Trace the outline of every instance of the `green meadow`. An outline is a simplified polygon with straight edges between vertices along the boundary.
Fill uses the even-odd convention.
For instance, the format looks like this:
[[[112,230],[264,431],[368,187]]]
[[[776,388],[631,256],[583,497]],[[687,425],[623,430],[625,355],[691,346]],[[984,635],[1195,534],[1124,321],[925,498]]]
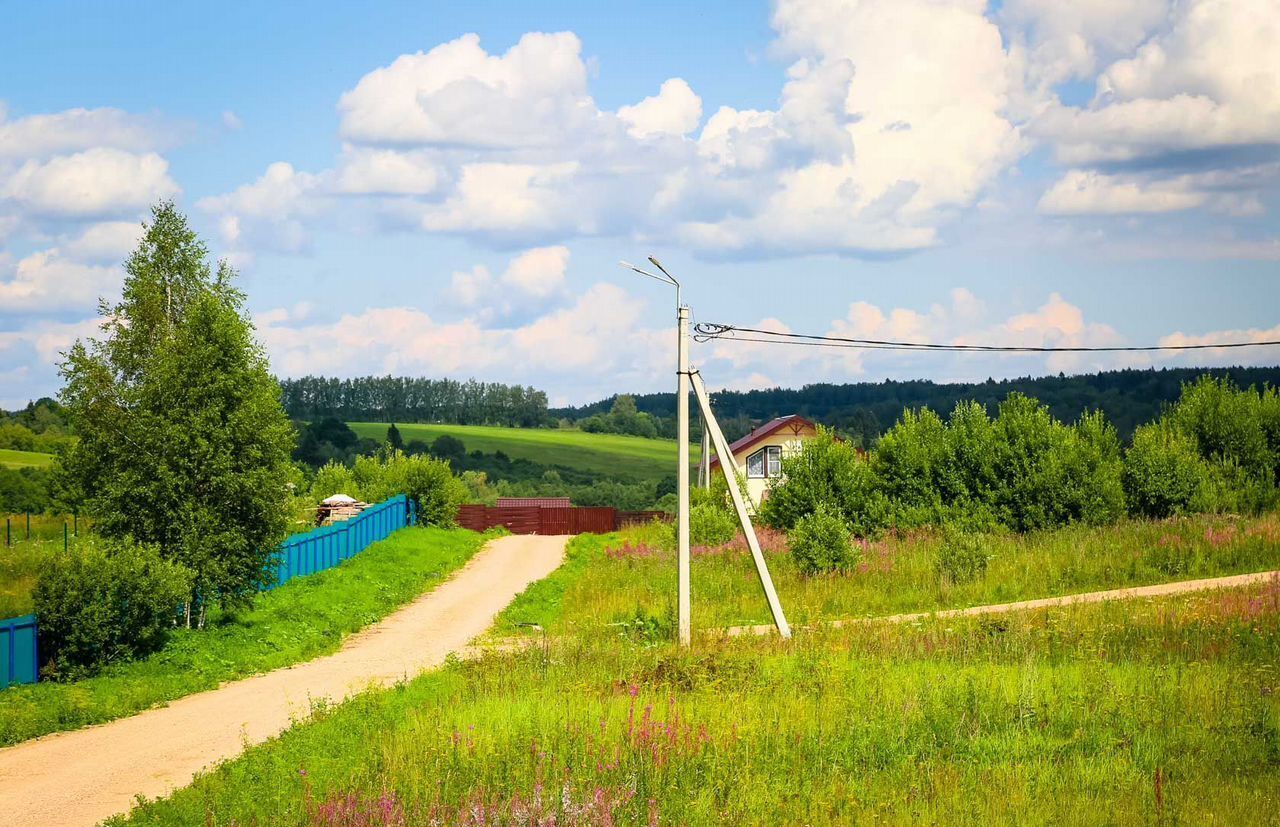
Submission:
[[[770,572],[790,623],[795,624],[982,605],[1174,581],[1280,569],[1280,514],[1249,518],[1205,515],[1161,521],[1130,520],[1103,527],[1072,526],[1056,530],[990,536],[985,572],[959,584],[940,575],[937,563],[944,539],[926,530],[863,545],[859,562],[852,573],[806,576],[799,572],[781,534],[758,528]],[[601,623],[670,626],[676,570],[674,552],[668,547],[669,529],[656,525],[637,527],[615,535],[584,535],[571,542],[566,565],[519,596],[499,618],[497,634],[527,633],[533,623],[554,633],[569,633]],[[692,568],[692,622],[698,630],[772,622],[749,552],[741,538],[722,546],[693,548]]]
[[[25,467],[46,468],[53,464],[55,457],[51,454],[11,449],[0,449],[0,466],[10,468],[21,468]]]
[[[800,629],[790,643],[771,637],[728,638],[707,630],[688,651],[672,646],[666,599],[674,584],[674,562],[641,531],[574,539],[566,567],[522,595],[503,617],[504,626],[537,622],[547,633],[472,661],[456,661],[407,683],[316,712],[313,719],[207,773],[169,798],[145,804],[119,823],[154,825],[217,824],[350,825],[467,824],[889,824],[956,823],[1267,824],[1280,801],[1280,580],[1213,592],[975,617]],[[958,590],[923,570],[933,539],[909,538],[863,558],[869,565],[801,588],[788,576],[785,550],[769,554],[784,602],[797,619],[968,603],[1138,582],[1275,566],[1279,540],[1273,516],[1234,523],[1217,518],[1057,532],[1001,541],[990,564],[1009,585],[975,581]],[[702,551],[693,561],[695,620],[704,626],[763,617],[746,607],[758,594],[748,559],[731,550]]]
[[[404,441],[420,440],[428,444],[443,435],[455,436],[464,443],[466,450],[487,453],[503,452],[513,459],[524,459],[544,465],[570,467],[580,471],[604,474],[613,478],[635,480],[660,479],[673,474],[676,464],[677,447],[674,440],[651,439],[617,434],[596,434],[570,429],[531,429],[489,426],[395,423]],[[347,423],[359,436],[381,440],[385,439],[389,423],[354,423]],[[691,456],[696,459],[699,447],[692,445]]]

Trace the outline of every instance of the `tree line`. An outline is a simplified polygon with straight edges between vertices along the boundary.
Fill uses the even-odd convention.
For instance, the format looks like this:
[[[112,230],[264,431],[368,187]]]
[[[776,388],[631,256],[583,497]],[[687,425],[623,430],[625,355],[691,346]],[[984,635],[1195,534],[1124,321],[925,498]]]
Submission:
[[[396,377],[388,375],[344,379],[316,376],[280,380],[281,400],[288,417],[307,421],[330,418],[352,421],[396,422],[426,422],[471,425],[496,425],[518,427],[539,427],[556,424],[549,415],[546,393],[530,386],[466,380]]]
[[[1115,429],[1100,411],[1085,412],[1072,424],[1056,419],[1045,404],[1015,392],[1000,403],[993,417],[977,402],[960,402],[945,419],[928,409],[907,410],[866,457],[824,429],[796,455],[783,459],[783,473],[761,507],[760,518],[775,528],[791,530],[815,520],[841,526],[845,536],[872,537],[887,529],[905,530],[928,526],[975,532],[1044,530],[1071,524],[1103,525],[1127,516],[1158,519],[1193,513],[1258,514],[1280,504],[1280,392],[1273,388],[1239,388],[1229,380],[1205,376],[1184,385],[1178,398],[1157,418],[1138,427],[1128,448],[1122,446]]]
[[[972,383],[940,383],[927,380],[810,384],[797,389],[781,388],[718,392],[712,397],[717,417],[729,440],[747,434],[752,426],[784,414],[800,414],[868,447],[908,409],[926,408],[945,417],[961,402],[974,401],[992,414],[1011,392],[1036,398],[1059,420],[1074,421],[1087,410],[1102,410],[1123,441],[1128,443],[1137,427],[1160,416],[1165,407],[1178,399],[1183,385],[1203,375],[1229,379],[1241,387],[1280,385],[1280,367],[1129,369],[1071,376],[1028,377]],[[675,393],[634,394],[634,409],[663,421],[675,415]],[[576,422],[608,413],[618,397],[612,396],[589,405],[550,409],[550,415]],[[695,421],[693,434],[701,433]]]

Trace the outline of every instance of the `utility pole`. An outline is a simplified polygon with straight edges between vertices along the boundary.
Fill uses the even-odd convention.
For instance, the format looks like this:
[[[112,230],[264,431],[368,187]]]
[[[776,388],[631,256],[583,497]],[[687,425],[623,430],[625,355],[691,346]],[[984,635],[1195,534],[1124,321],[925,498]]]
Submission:
[[[689,361],[689,308],[682,303],[681,285],[652,255],[649,260],[662,275],[657,275],[624,261],[618,263],[623,267],[636,273],[672,286],[676,288],[677,326],[677,443],[678,447],[677,494],[678,501],[677,534],[678,639],[681,646],[688,647],[691,643],[690,553],[689,504],[689,445],[688,441],[690,376]]]
[[[690,551],[689,408],[690,377],[689,370],[689,308],[681,304],[678,309],[678,370],[677,410],[678,468],[677,474],[678,492],[677,540],[678,564],[678,634],[680,645],[687,647],[691,642]]]

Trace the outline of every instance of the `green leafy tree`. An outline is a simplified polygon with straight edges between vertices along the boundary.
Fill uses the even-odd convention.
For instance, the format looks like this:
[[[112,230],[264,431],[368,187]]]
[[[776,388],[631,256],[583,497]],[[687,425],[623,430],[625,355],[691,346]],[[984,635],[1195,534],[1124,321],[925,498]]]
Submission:
[[[399,430],[393,422],[387,430],[387,442],[391,449],[399,451],[404,449],[405,443]]]
[[[467,453],[462,439],[446,434],[438,437],[432,442],[429,451],[433,457],[449,461],[460,459]]]
[[[793,529],[804,516],[815,512],[822,505],[829,514],[837,516],[858,537],[873,536],[888,526],[890,505],[870,464],[858,455],[854,447],[838,439],[827,429],[819,427],[818,436],[804,443],[800,452],[782,459],[782,476],[774,482],[760,510],[761,519],[771,527],[787,530]]]
[[[217,602],[228,607],[245,605],[270,578],[270,565],[288,524],[290,459],[296,435],[279,402],[280,393],[246,315],[243,294],[231,285],[235,274],[224,261],[211,270],[206,248],[171,202],[153,208],[153,219],[128,262],[121,302],[101,304],[103,338],[76,343],[65,356],[62,400],[79,440],[64,459],[68,479],[81,494],[100,534],[154,546],[162,558],[184,565],[193,575],[188,611]]]
[[[1208,480],[1208,468],[1198,453],[1194,439],[1172,427],[1166,421],[1139,427],[1125,456],[1124,485],[1129,509],[1133,514],[1146,517],[1161,518],[1193,511],[1203,498]]]

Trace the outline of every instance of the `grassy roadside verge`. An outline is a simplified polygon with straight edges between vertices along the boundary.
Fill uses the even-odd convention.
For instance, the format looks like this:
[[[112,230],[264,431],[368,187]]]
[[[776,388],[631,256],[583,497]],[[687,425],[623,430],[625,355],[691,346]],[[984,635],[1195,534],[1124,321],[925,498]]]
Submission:
[[[1027,612],[1004,617],[931,620],[897,626],[853,627],[801,635],[790,644],[761,639],[701,641],[691,652],[606,630],[551,640],[549,647],[455,663],[396,688],[364,694],[212,771],[169,798],[141,806],[127,823],[143,825],[278,824],[557,823],[604,824],[1093,823],[1102,812],[1109,823],[1267,823],[1280,801],[1280,708],[1274,664],[1280,661],[1280,582],[1218,593]]]
[[[800,575],[781,537],[762,532],[771,573],[791,624],[998,603],[1108,589],[1280,569],[1280,515],[1273,513],[1254,518],[1202,516],[1162,521],[1128,521],[1105,527],[1078,526],[1023,535],[1009,534],[988,537],[989,559],[984,570],[970,580],[956,584],[940,574],[937,563],[945,539],[926,533],[869,544],[854,571],[810,578]],[[499,619],[498,634],[528,631],[519,623],[537,623],[551,632],[565,633],[603,623],[665,628],[671,621],[676,576],[674,552],[664,548],[655,528],[642,526],[615,534],[578,537],[569,544],[567,565],[520,595]],[[739,542],[716,548],[695,548],[692,564],[693,623],[702,629],[771,622],[746,545]]]
[[[556,626],[563,616],[566,593],[595,567],[605,561],[605,550],[619,542],[620,535],[616,533],[604,534],[582,534],[574,537],[567,543],[564,563],[548,576],[533,583],[518,595],[497,617],[490,635],[498,637],[525,632],[537,631],[534,626],[548,629]]]
[[[69,683],[43,683],[0,691],[0,745],[8,745],[36,736],[112,720],[199,691],[215,688],[221,682],[286,666],[337,650],[343,637],[373,623],[414,598],[462,566],[482,546],[486,536],[469,531],[421,527],[401,530],[332,569],[293,581],[260,597],[252,610],[233,617],[214,616],[205,631],[177,630],[163,650],[145,660],[108,667],[100,676]]]

